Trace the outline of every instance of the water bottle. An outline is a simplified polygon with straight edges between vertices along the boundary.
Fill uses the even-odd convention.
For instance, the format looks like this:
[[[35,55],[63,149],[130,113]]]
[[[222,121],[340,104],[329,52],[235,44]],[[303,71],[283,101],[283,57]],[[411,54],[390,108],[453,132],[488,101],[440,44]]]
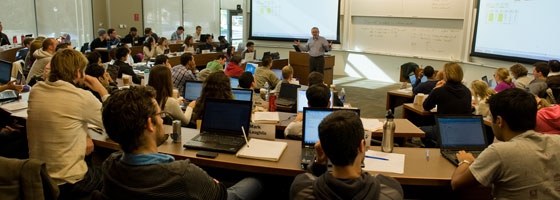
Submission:
[[[393,151],[394,141],[394,133],[396,125],[395,126],[393,113],[389,109],[387,112],[386,119],[383,125],[383,132],[381,150],[383,152],[391,153]]]
[[[269,101],[269,94],[270,90],[269,92],[269,86],[268,82],[265,82],[264,87],[264,88],[266,91],[265,100],[268,101]]]
[[[21,38],[21,44],[24,48],[25,47],[24,44],[24,42],[23,42],[25,38],[25,37],[22,33]]]
[[[345,102],[345,96],[346,98],[345,90],[346,89],[342,88],[339,94],[339,98],[342,103],[344,104]]]
[[[149,77],[150,70],[149,69],[145,69],[144,72],[144,81],[145,79],[144,84],[147,85],[148,85]]]
[[[17,37],[17,36],[13,36],[13,45],[17,44],[17,40],[18,42]]]

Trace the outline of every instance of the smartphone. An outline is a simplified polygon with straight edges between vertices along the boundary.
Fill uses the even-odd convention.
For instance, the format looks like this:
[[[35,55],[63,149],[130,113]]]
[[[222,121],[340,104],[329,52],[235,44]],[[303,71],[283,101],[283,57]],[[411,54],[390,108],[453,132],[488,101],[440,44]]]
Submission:
[[[198,157],[212,158],[216,158],[218,155],[218,153],[217,152],[207,151],[198,151],[196,155]]]
[[[22,75],[21,71],[18,71],[17,77],[16,79],[16,83],[14,84],[19,85],[23,85],[23,73]]]

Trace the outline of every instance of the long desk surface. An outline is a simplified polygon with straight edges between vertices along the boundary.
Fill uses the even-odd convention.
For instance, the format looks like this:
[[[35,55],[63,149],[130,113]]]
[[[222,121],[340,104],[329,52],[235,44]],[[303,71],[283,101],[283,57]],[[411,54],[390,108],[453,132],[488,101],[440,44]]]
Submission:
[[[295,176],[304,172],[300,167],[301,142],[294,140],[276,140],[286,142],[288,146],[278,162],[242,158],[238,158],[233,154],[220,153],[215,159],[196,157],[197,150],[187,149],[183,148],[182,144],[194,137],[199,131],[195,129],[182,128],[182,143],[173,143],[169,138],[165,143],[158,147],[159,152],[171,155],[178,159],[189,159],[194,163],[198,165],[212,167],[255,173],[288,176]],[[410,185],[449,186],[451,176],[456,167],[440,155],[439,149],[407,148],[402,148],[396,147],[394,150],[395,153],[405,154],[405,160],[404,173],[400,174],[381,172],[383,174],[396,178],[401,184]],[[96,147],[106,148],[115,150],[119,150],[119,145],[112,141],[108,140],[106,136],[90,131]],[[426,160],[426,151],[429,151],[430,158]],[[381,147],[371,147],[371,149],[379,151]]]

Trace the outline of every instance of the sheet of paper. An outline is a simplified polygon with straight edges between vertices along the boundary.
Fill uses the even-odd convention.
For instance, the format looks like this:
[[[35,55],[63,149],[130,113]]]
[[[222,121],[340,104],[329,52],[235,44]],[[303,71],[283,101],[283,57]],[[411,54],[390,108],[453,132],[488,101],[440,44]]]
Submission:
[[[381,122],[377,119],[361,118],[361,120],[365,130],[374,131],[375,131],[383,127],[383,123]]]
[[[28,110],[22,110],[20,111],[19,111],[12,113],[12,116],[17,117],[24,118],[22,119],[27,119],[28,116],[27,111]]]
[[[402,174],[404,173],[404,166],[405,156],[404,154],[390,153],[386,153],[378,151],[369,150],[366,152],[366,156],[372,156],[381,158],[385,158],[388,160],[383,160],[371,158],[365,158],[364,163],[365,167],[363,168],[365,171],[384,172],[388,172]]]
[[[14,111],[18,110],[25,109],[28,107],[28,102],[26,101],[21,101],[19,102],[15,102],[2,105],[1,108],[8,111]]]

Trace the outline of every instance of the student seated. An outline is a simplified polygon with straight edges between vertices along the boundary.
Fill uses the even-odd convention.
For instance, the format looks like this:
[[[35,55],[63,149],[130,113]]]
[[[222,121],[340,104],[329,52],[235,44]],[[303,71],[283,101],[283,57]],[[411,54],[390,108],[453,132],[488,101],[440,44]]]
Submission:
[[[243,72],[239,78],[239,83],[238,88],[246,89],[250,89],[253,90],[253,106],[256,107],[256,111],[268,111],[268,102],[263,99],[260,94],[260,89],[259,91],[257,87],[256,89],[256,83],[253,74],[250,72]]]
[[[171,70],[173,83],[173,87],[178,89],[179,90],[179,94],[185,94],[185,85],[187,80],[197,80],[198,74],[199,73],[197,69],[196,68],[196,64],[192,53],[185,53],[181,55],[180,60],[181,64],[174,66]]]
[[[254,42],[250,41],[246,43],[246,48],[247,49],[243,50],[241,55],[242,59],[247,59],[246,57],[246,53],[253,53],[253,60],[256,60],[256,50],[254,48],[254,44],[255,46]]]
[[[213,71],[216,70],[223,70],[224,68],[225,63],[227,59],[226,58],[224,55],[218,55],[216,59],[217,60],[212,61],[208,63],[207,62],[206,69],[208,69]]]
[[[115,92],[103,105],[103,123],[107,133],[112,140],[120,144],[122,150],[111,155],[104,161],[102,170],[104,186],[101,192],[94,193],[94,198],[103,199],[256,199],[262,189],[262,185],[260,181],[254,178],[246,178],[229,188],[210,176],[203,170],[188,160],[176,160],[170,155],[158,153],[158,146],[164,143],[169,137],[164,131],[163,120],[164,113],[155,100],[156,96],[154,90],[150,87],[139,86]]]
[[[267,81],[270,88],[268,89],[273,90],[280,81],[276,74],[271,70],[271,69],[273,62],[271,57],[269,56],[265,56],[262,61],[262,65],[258,67],[255,71],[255,78],[257,83],[257,87],[259,88],[263,88],[265,84],[266,82],[267,84]]]
[[[169,53],[169,44],[167,38],[164,37],[160,37],[157,43],[156,50],[156,55],[160,55]]]
[[[291,84],[294,83],[293,78],[293,69],[291,66],[287,65],[282,68],[282,79],[276,86],[274,90],[274,93],[279,94],[280,92],[282,83],[287,83]]]
[[[122,78],[122,75],[125,74],[130,75],[132,78],[132,82],[136,84],[140,84],[141,83],[141,79],[134,73],[133,68],[133,67],[126,63],[125,62],[128,56],[129,52],[128,48],[122,47],[118,47],[115,53],[116,59],[114,63],[114,65],[118,66],[119,69],[118,74],[118,78]]]
[[[143,52],[144,60],[149,61],[149,60],[157,55],[156,50],[156,43],[154,38],[152,37],[147,37],[143,45]]]
[[[359,116],[351,111],[336,111],[325,118],[320,124],[318,128],[319,134],[319,141],[315,144],[316,156],[316,161],[308,167],[309,172],[304,174],[299,174],[294,180],[290,189],[290,199],[403,199],[403,190],[398,181],[393,178],[380,174],[372,175],[367,172],[362,171],[361,165],[367,151],[364,138],[364,130]],[[327,172],[327,162],[329,161],[333,164],[332,172]]]
[[[200,44],[198,47],[198,48],[202,53],[202,50],[209,50],[210,52],[214,51],[213,40],[213,36],[208,34],[204,35],[202,35],[201,39],[206,39],[202,42],[206,42],[204,44]]]
[[[149,76],[149,80],[148,85],[153,87],[156,91],[156,100],[163,111],[168,113],[174,120],[180,120],[182,125],[186,126],[190,123],[190,119],[192,114],[192,110],[194,107],[194,103],[189,104],[184,113],[181,109],[178,99],[172,97],[173,90],[173,86],[171,78],[171,72],[166,66],[162,65],[158,65],[151,69]]]
[[[188,35],[185,40],[183,45],[182,46],[184,52],[195,53],[194,46],[194,41],[193,36],[189,35]]]
[[[233,99],[233,95],[231,89],[229,77],[222,71],[216,71],[211,73],[208,77],[204,82],[202,88],[201,94],[199,98],[196,102],[195,106],[193,110],[193,115],[191,119],[191,124],[196,124],[196,120],[202,119],[204,115],[204,108],[205,102],[207,98],[224,99]]]
[[[157,56],[156,56],[154,65],[163,65],[167,67],[169,69],[171,69],[171,64],[169,62],[169,57],[165,55],[159,55]]]
[[[433,67],[429,66],[426,66],[423,70],[423,76],[427,77],[427,81],[422,83],[421,81],[421,77],[416,81],[416,85],[413,86],[413,94],[415,95],[419,93],[428,94],[431,92],[436,85],[439,80],[437,79],[436,79]]]
[[[531,80],[528,76],[527,78],[528,70],[523,65],[518,63],[519,64],[515,64],[510,67],[510,71],[512,76],[515,80],[514,84],[516,88],[524,89],[528,86],[531,81]]]
[[[472,154],[464,151],[457,152],[457,159],[460,163],[451,178],[451,185],[454,191],[479,185],[493,186],[493,195],[495,199],[560,199],[560,192],[556,190],[558,171],[560,167],[560,137],[553,135],[541,134],[532,130],[536,123],[535,115],[538,113],[534,96],[518,87],[502,91],[490,97],[487,101],[490,107],[490,112],[493,133],[500,142],[494,143],[488,147],[475,159]]]
[[[538,96],[538,97],[543,98],[547,96],[546,91],[548,87],[546,81],[548,75],[550,70],[548,63],[544,62],[538,62],[534,64],[533,65],[533,74],[534,78],[529,84],[526,89],[531,93]]]
[[[306,91],[306,95],[308,102],[308,107],[323,108],[330,108],[330,103],[331,93],[329,88],[323,84],[316,84],[309,87]],[[298,113],[294,121],[290,122],[284,131],[286,138],[292,139],[296,139],[301,140],[302,138],[303,117],[303,113]]]
[[[481,80],[474,80],[471,84],[471,91],[473,99],[472,102],[472,107],[473,107],[475,111],[474,112],[475,115],[481,115],[484,117],[488,116],[490,112],[488,105],[486,102],[488,98],[492,95],[496,93],[492,88],[488,87],[488,86],[486,82]]]
[[[113,81],[110,76],[108,72],[100,65],[97,63],[89,63],[85,71],[85,74],[93,77],[97,79],[106,89],[109,93],[112,93],[113,91],[118,89],[118,87],[114,86],[112,86]],[[88,88],[87,89],[92,92],[97,99],[101,102],[101,96],[96,92]]]
[[[546,99],[542,99],[538,97],[536,97],[538,112],[537,110],[535,131],[540,133],[547,134],[560,134],[560,105],[556,104],[557,105],[551,105]]]
[[[242,60],[241,56],[234,55],[228,63],[227,66],[224,71],[228,76],[238,78],[245,70],[240,67],[241,61]]]
[[[499,68],[495,70],[494,77],[497,83],[496,87],[493,89],[497,92],[500,92],[504,90],[514,88],[516,87],[512,80],[512,79],[509,74],[509,71],[505,68]]]

